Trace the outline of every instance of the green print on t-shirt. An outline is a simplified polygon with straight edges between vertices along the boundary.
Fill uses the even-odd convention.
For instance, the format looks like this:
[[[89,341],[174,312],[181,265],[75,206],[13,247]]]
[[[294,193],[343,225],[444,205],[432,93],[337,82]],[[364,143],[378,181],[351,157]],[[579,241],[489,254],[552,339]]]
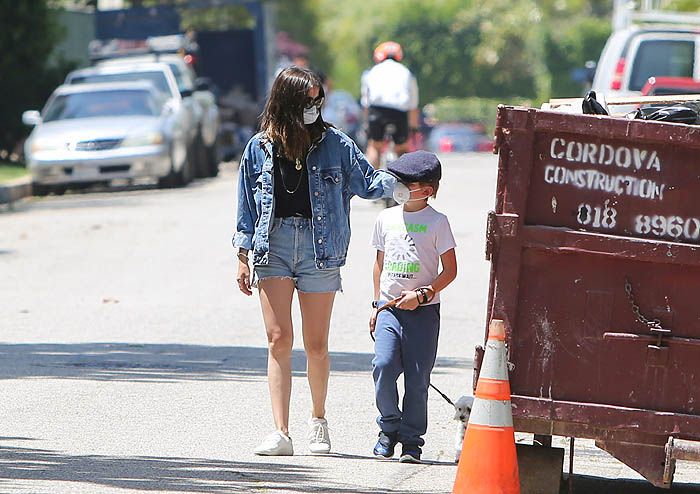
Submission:
[[[407,232],[420,233],[426,233],[427,231],[427,225],[423,224],[419,224],[407,223],[406,226],[406,230]]]
[[[394,273],[416,273],[420,271],[420,262],[412,262],[390,261],[386,261],[384,265],[384,269],[389,272]]]
[[[427,233],[428,229],[428,225],[424,224],[406,223],[401,223],[397,224],[391,224],[386,226],[386,230],[390,232],[400,232],[423,233]]]

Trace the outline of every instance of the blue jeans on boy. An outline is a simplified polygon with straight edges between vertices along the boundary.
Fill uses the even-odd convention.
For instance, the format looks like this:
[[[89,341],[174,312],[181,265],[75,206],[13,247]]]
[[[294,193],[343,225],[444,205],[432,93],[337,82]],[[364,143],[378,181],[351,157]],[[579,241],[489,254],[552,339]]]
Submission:
[[[405,445],[423,446],[424,442],[422,437],[427,429],[427,404],[430,375],[436,359],[440,321],[440,303],[419,307],[412,311],[393,308],[381,312],[378,316],[375,328],[375,356],[373,360],[373,373],[376,404],[380,414],[376,421],[382,431],[391,435],[397,434],[400,442]],[[397,380],[404,373],[404,395],[401,410],[399,406]]]

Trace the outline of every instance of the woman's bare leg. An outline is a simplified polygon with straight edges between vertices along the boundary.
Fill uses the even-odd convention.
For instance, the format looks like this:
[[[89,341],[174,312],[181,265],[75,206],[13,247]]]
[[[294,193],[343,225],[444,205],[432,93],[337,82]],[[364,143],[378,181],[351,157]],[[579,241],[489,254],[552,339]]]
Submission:
[[[260,301],[268,340],[268,383],[274,420],[277,428],[288,436],[290,398],[291,394],[291,360],[293,341],[293,330],[291,312],[291,306],[294,289],[294,283],[292,279],[270,278],[259,282]]]
[[[333,303],[336,292],[316,293],[308,293],[298,292],[302,316],[303,338],[307,361],[307,373],[312,399],[312,416],[318,418],[324,418],[330,366],[328,351],[328,336]]]

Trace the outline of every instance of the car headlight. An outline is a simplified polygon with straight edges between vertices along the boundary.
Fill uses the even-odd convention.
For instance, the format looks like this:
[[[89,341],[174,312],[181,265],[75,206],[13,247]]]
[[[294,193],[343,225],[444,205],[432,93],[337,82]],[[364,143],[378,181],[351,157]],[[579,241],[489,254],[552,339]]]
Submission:
[[[134,147],[152,145],[162,144],[164,140],[162,133],[158,132],[150,132],[148,133],[144,133],[134,134],[126,137],[122,142],[121,147]]]
[[[30,147],[32,153],[35,153],[49,151],[56,151],[63,150],[67,149],[66,143],[62,141],[38,140],[33,140]]]

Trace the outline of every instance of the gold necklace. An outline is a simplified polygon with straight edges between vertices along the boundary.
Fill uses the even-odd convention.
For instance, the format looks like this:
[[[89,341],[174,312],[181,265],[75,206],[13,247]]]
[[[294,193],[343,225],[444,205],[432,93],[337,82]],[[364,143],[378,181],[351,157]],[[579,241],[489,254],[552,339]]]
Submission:
[[[299,188],[301,184],[303,178],[304,172],[300,173],[298,181],[294,189],[290,191],[287,186],[283,176],[280,169],[280,177],[284,190],[289,194],[294,194]],[[297,159],[296,161],[295,168],[298,172],[302,170],[302,166],[301,161]]]

